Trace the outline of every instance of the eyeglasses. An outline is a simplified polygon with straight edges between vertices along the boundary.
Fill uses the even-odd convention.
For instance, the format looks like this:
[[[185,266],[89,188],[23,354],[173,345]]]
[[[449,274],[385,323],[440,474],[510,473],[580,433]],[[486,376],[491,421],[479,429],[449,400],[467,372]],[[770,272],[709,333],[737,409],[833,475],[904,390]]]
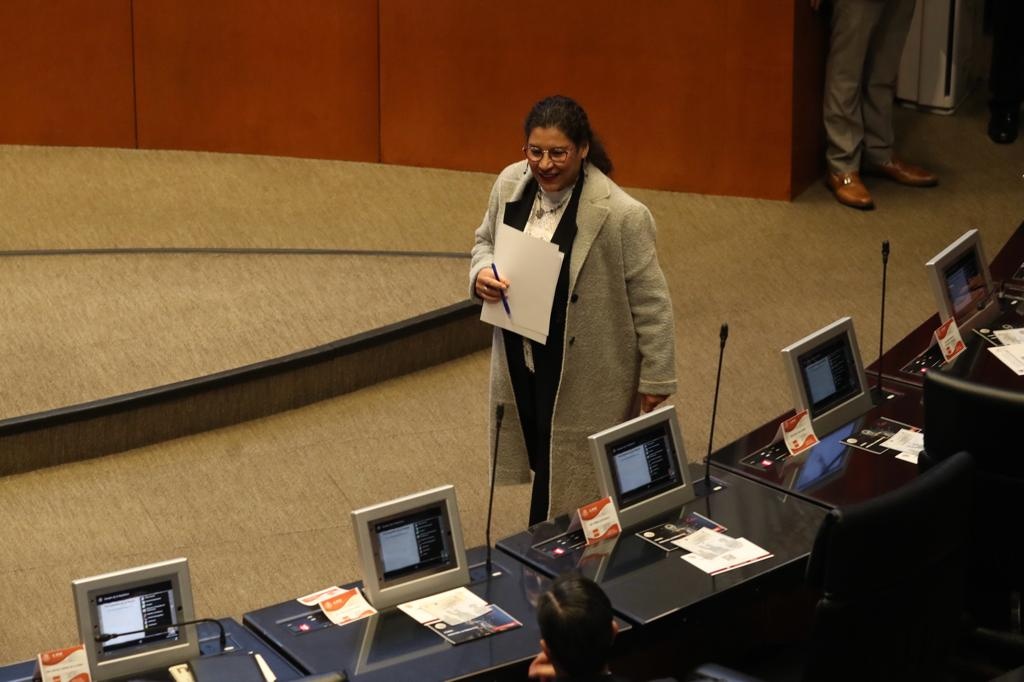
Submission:
[[[557,165],[565,162],[568,158],[573,149],[557,147],[549,149],[544,149],[534,145],[527,145],[523,148],[527,158],[533,162],[541,162],[546,153],[552,163]]]

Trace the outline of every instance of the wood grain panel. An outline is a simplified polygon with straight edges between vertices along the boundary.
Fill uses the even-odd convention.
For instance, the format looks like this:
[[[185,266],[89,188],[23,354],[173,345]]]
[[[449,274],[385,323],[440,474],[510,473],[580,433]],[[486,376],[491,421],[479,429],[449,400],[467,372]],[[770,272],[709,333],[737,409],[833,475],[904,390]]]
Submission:
[[[822,177],[825,169],[825,137],[823,125],[822,103],[829,30],[827,18],[824,12],[814,12],[807,3],[798,1],[795,6],[794,30],[793,99],[792,187],[790,194],[792,198],[802,192],[813,182]]]
[[[135,0],[135,20],[139,147],[189,149],[372,161],[378,160],[378,94],[377,1],[371,0]]]
[[[788,2],[751,3],[747,0],[639,0],[627,4],[611,0],[565,3],[525,0],[515,3],[468,2],[464,0],[381,0],[381,149],[384,162],[494,172],[521,155],[521,122],[532,102],[555,91],[573,96],[585,106],[617,166],[616,177],[621,184],[683,191],[787,199],[791,180],[793,4]]]
[[[131,0],[3,0],[0,8],[0,143],[84,146],[135,147],[132,81]]]

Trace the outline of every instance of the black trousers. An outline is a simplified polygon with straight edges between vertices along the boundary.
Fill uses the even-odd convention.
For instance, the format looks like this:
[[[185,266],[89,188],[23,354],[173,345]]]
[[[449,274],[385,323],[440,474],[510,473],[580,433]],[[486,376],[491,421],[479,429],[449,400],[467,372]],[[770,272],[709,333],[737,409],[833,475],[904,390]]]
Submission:
[[[991,91],[990,110],[995,114],[1019,109],[1024,98],[1024,2],[1020,0],[990,0],[993,37],[993,47],[990,76],[990,87]]]
[[[523,422],[524,437],[531,467],[534,473],[529,516],[529,526],[548,519],[550,476],[550,448],[554,405],[558,389],[562,362],[562,350],[559,335],[557,343],[551,343],[554,339],[550,338],[547,346],[531,342],[535,372],[525,374],[524,396],[517,395],[517,399],[526,409],[520,409],[520,417]]]

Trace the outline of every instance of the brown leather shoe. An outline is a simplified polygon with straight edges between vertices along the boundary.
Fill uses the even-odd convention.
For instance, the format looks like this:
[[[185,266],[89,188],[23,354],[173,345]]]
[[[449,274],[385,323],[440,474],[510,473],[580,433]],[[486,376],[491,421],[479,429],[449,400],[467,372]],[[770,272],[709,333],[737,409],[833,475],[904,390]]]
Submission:
[[[870,194],[860,178],[858,172],[842,173],[829,172],[827,176],[827,184],[841,204],[863,210],[869,210],[874,208],[874,204]]]
[[[865,172],[874,175],[886,177],[900,184],[917,187],[930,187],[938,184],[938,177],[935,173],[894,158],[882,165],[865,164]]]

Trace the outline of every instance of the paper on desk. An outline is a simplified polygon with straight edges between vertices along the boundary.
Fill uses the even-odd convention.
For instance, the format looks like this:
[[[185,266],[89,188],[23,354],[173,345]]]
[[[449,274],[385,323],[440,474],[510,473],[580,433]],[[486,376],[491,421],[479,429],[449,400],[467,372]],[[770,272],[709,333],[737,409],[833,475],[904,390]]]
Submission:
[[[1011,345],[989,347],[989,351],[991,352],[1012,371],[1019,376],[1024,375],[1024,344],[1018,343]]]
[[[1014,328],[1016,329],[1003,329],[993,330],[993,333],[1002,344],[1008,346],[1018,344],[1024,344],[1024,329]]]
[[[451,625],[459,624],[474,619],[490,611],[491,607],[488,603],[464,587],[451,590],[398,605],[398,608],[421,624],[439,620]]]
[[[904,428],[900,430],[890,438],[881,443],[881,446],[893,450],[899,451],[895,458],[913,463],[917,463],[919,452],[924,449],[924,436],[923,432]]]
[[[340,587],[335,586],[331,586],[301,597],[297,598],[300,603],[307,606],[313,606],[324,600],[337,595],[341,594],[346,591]]]
[[[501,278],[511,282],[505,295],[512,315],[507,314],[501,301],[483,304],[480,319],[485,322],[514,332],[540,343],[546,343],[554,294],[564,256],[555,244],[526,235],[521,231],[503,224],[496,230],[494,253],[494,263]]]
[[[771,553],[743,538],[733,538],[706,528],[702,528],[698,531],[672,542],[691,553],[681,556],[689,563],[711,575],[715,575],[745,565],[772,557]]]

